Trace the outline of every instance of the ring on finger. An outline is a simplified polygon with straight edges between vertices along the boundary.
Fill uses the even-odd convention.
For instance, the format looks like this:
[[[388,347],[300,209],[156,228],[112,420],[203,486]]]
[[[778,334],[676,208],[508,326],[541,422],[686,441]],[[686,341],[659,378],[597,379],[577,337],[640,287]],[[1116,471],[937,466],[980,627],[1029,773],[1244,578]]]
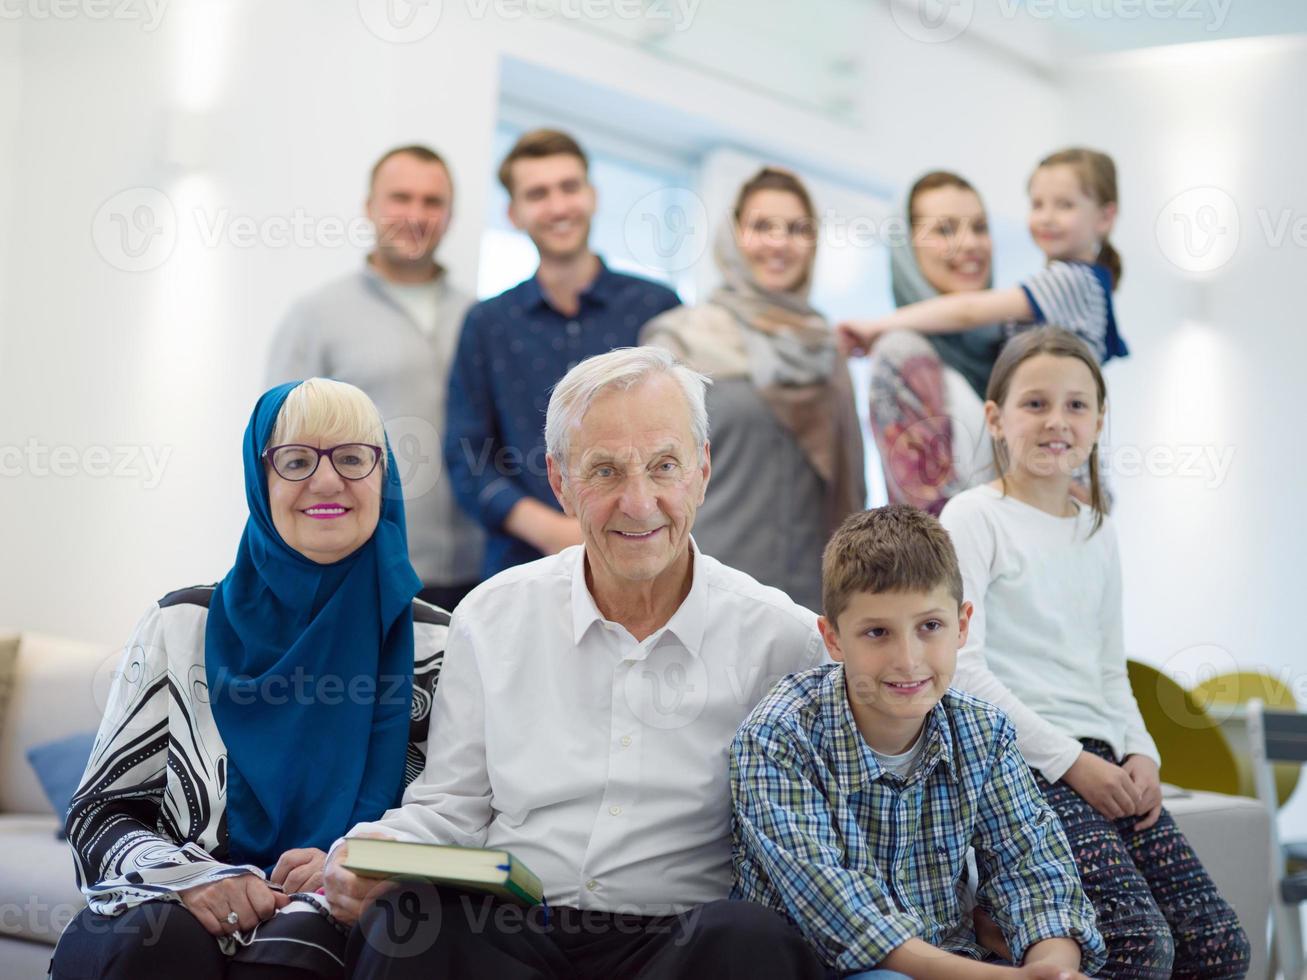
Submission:
[[[238,914],[233,910],[228,913],[224,921],[229,925],[234,926],[238,924],[239,918]]]

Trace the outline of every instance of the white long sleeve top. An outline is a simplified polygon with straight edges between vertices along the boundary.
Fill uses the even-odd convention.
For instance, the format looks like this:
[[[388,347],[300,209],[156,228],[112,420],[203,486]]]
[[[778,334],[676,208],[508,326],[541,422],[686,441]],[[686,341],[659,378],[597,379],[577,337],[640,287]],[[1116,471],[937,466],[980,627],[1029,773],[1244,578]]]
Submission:
[[[959,656],[954,685],[1002,708],[1016,725],[1019,747],[1028,763],[1052,783],[1060,779],[1082,750],[1079,739],[1096,738],[1109,744],[1118,757],[1139,753],[1160,762],[1158,751],[1146,729],[1127,677],[1122,620],[1122,581],[1116,531],[1106,516],[1099,531],[1091,535],[1093,513],[1083,506],[1074,517],[1056,517],[1002,493],[990,485],[980,485],[949,501],[940,517],[958,552],[965,598],[974,604],[968,639]]]
[[[402,805],[375,822],[356,826],[348,836],[374,831],[404,840],[508,850],[541,878],[550,905],[646,914],[672,914],[728,895],[731,887],[731,805],[727,751],[738,726],[781,676],[825,661],[815,614],[746,575],[694,550],[692,586],[686,598],[665,626],[642,641],[601,615],[586,584],[583,545],[505,571],[473,590],[455,612],[432,710],[426,767],[405,793]]]

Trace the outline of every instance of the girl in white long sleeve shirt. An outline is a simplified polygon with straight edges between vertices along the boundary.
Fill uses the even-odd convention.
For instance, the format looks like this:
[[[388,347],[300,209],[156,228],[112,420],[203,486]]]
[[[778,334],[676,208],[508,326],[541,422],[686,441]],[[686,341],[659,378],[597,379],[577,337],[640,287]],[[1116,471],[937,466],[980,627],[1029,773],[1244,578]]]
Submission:
[[[1161,804],[1158,751],[1145,726],[1127,678],[1122,625],[1122,581],[1115,528],[1105,515],[1098,475],[1098,442],[1106,401],[1105,385],[1095,357],[1079,339],[1059,328],[1042,328],[1013,338],[999,357],[987,388],[986,418],[1001,478],[952,498],[940,516],[957,549],[965,596],[974,606],[967,643],[959,653],[954,685],[1001,707],[1017,725],[1018,746],[1064,826],[1108,947],[1109,961],[1101,975],[1111,977],[1242,977],[1248,968],[1249,944],[1234,914]],[[1071,495],[1072,473],[1088,461],[1091,477],[1091,504],[1083,506]]]

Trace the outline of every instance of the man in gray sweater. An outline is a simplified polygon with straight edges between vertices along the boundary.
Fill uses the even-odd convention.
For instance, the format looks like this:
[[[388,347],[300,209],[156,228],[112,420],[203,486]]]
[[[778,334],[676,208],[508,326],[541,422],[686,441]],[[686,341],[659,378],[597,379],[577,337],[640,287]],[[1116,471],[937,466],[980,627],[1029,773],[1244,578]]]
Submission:
[[[361,269],[328,283],[295,303],[280,325],[272,345],[267,376],[269,384],[322,375],[351,383],[368,392],[382,413],[403,482],[411,562],[424,583],[423,598],[451,610],[479,580],[483,533],[456,505],[443,466],[442,448],[448,370],[471,297],[456,289],[433,256],[449,224],[452,207],[452,180],[442,157],[424,146],[405,146],[387,152],[373,168],[365,211],[376,232],[376,245]]]

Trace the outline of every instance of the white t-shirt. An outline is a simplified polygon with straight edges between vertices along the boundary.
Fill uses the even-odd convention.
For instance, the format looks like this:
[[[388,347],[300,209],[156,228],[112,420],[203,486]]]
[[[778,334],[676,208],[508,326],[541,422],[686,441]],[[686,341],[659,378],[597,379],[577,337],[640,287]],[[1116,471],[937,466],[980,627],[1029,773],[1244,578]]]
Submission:
[[[966,645],[960,650],[954,686],[998,705],[1017,726],[1019,747],[1028,763],[1052,783],[1060,779],[1082,750],[1079,739],[1092,738],[1107,742],[1118,756],[1141,754],[1160,762],[1159,754],[1145,727],[1128,680],[1122,630],[1122,580],[1115,528],[1109,518],[1092,537],[1093,512],[1083,506],[1074,517],[1056,517],[982,484],[951,499],[940,516],[957,549],[965,598],[975,605]]]
[[[885,770],[901,779],[907,779],[924,753],[925,743],[925,726],[922,730],[915,741],[906,751],[896,754],[883,753],[868,746],[879,765]]]
[[[434,332],[439,321],[439,306],[441,277],[437,276],[428,281],[414,284],[393,282],[378,277],[378,281],[387,295],[405,311],[420,329],[424,335],[429,336]]]

